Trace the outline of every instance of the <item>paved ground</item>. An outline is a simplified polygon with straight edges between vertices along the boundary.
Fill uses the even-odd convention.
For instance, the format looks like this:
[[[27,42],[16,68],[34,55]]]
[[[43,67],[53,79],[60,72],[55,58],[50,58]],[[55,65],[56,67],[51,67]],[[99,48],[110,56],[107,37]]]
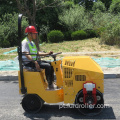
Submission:
[[[22,98],[23,97],[19,95],[18,84],[18,82],[17,71],[0,71],[0,120],[35,120],[39,119],[46,120],[50,119],[55,120],[64,119],[62,120],[85,119],[120,119],[120,78],[119,71],[120,73],[120,68],[102,68],[103,71],[106,79],[105,78],[104,87],[104,91],[105,89],[104,95],[105,105],[109,106],[107,107],[109,108],[104,108],[102,113],[96,116],[92,117],[88,117],[80,114],[77,109],[69,109],[71,108],[61,109],[59,111],[59,104],[55,104],[53,105],[49,104],[45,104],[39,114],[31,114],[25,113],[20,104]]]
[[[35,114],[29,114],[25,112],[24,111],[21,106],[20,103],[22,98],[23,97],[19,95],[18,88],[18,80],[14,81],[0,81],[0,120],[49,120],[47,119],[54,120],[64,120],[89,119],[120,119],[120,86],[120,79],[118,78],[114,79],[105,79],[104,84],[104,95],[105,105],[106,105],[109,107],[102,110],[104,111],[100,114],[96,116],[92,117],[85,116],[80,114],[77,109],[73,109],[68,108],[64,109],[59,109],[59,104],[53,104],[55,105],[49,104],[45,104],[39,113]]]

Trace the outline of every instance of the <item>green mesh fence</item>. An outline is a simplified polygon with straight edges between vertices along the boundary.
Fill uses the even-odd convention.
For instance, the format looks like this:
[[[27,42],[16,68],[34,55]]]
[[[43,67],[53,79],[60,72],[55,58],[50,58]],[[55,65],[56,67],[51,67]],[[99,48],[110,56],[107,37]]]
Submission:
[[[101,67],[106,67],[111,68],[116,67],[120,67],[120,59],[111,58],[107,57],[103,58],[93,58],[93,60],[97,62]]]

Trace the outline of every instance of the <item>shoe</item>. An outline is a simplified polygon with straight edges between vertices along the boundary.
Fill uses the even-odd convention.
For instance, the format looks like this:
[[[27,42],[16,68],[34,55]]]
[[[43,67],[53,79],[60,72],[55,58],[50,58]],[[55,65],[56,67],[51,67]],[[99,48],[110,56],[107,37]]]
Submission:
[[[54,88],[53,84],[49,85],[49,90],[53,90]]]
[[[54,89],[55,88],[57,88],[56,82],[53,82]]]

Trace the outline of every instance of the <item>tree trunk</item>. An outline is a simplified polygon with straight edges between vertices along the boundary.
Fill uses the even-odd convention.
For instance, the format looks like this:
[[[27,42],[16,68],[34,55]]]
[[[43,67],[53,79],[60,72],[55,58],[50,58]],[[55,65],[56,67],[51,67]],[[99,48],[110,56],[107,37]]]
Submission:
[[[49,4],[49,5],[44,6],[38,9],[38,7],[42,1],[43,0],[40,0],[38,3],[37,0],[32,0],[32,2],[33,6],[31,10],[29,7],[28,2],[30,0],[22,0],[22,3],[21,0],[16,0],[18,8],[20,12],[21,13],[27,17],[28,17],[28,18],[30,25],[35,26],[36,30],[37,30],[35,18],[36,16],[36,11],[39,10],[40,10],[46,7],[52,7],[50,6],[54,7],[52,6],[58,2],[59,4],[59,0],[54,1],[54,2]],[[39,46],[39,38],[37,34],[37,40],[35,42],[36,46],[39,52],[40,49]]]

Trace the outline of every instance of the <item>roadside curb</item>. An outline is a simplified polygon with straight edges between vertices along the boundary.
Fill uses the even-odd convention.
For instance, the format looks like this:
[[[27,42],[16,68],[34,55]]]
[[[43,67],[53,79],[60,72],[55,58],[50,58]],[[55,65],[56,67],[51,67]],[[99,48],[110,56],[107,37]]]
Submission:
[[[17,81],[18,80],[18,76],[0,76],[0,81],[15,81],[16,80]]]
[[[104,74],[104,79],[109,79],[116,78],[120,78],[120,74]]]
[[[18,81],[18,76],[11,76],[7,75],[9,76],[0,76],[0,81]],[[111,79],[116,78],[120,78],[120,74],[104,74],[104,79]]]

